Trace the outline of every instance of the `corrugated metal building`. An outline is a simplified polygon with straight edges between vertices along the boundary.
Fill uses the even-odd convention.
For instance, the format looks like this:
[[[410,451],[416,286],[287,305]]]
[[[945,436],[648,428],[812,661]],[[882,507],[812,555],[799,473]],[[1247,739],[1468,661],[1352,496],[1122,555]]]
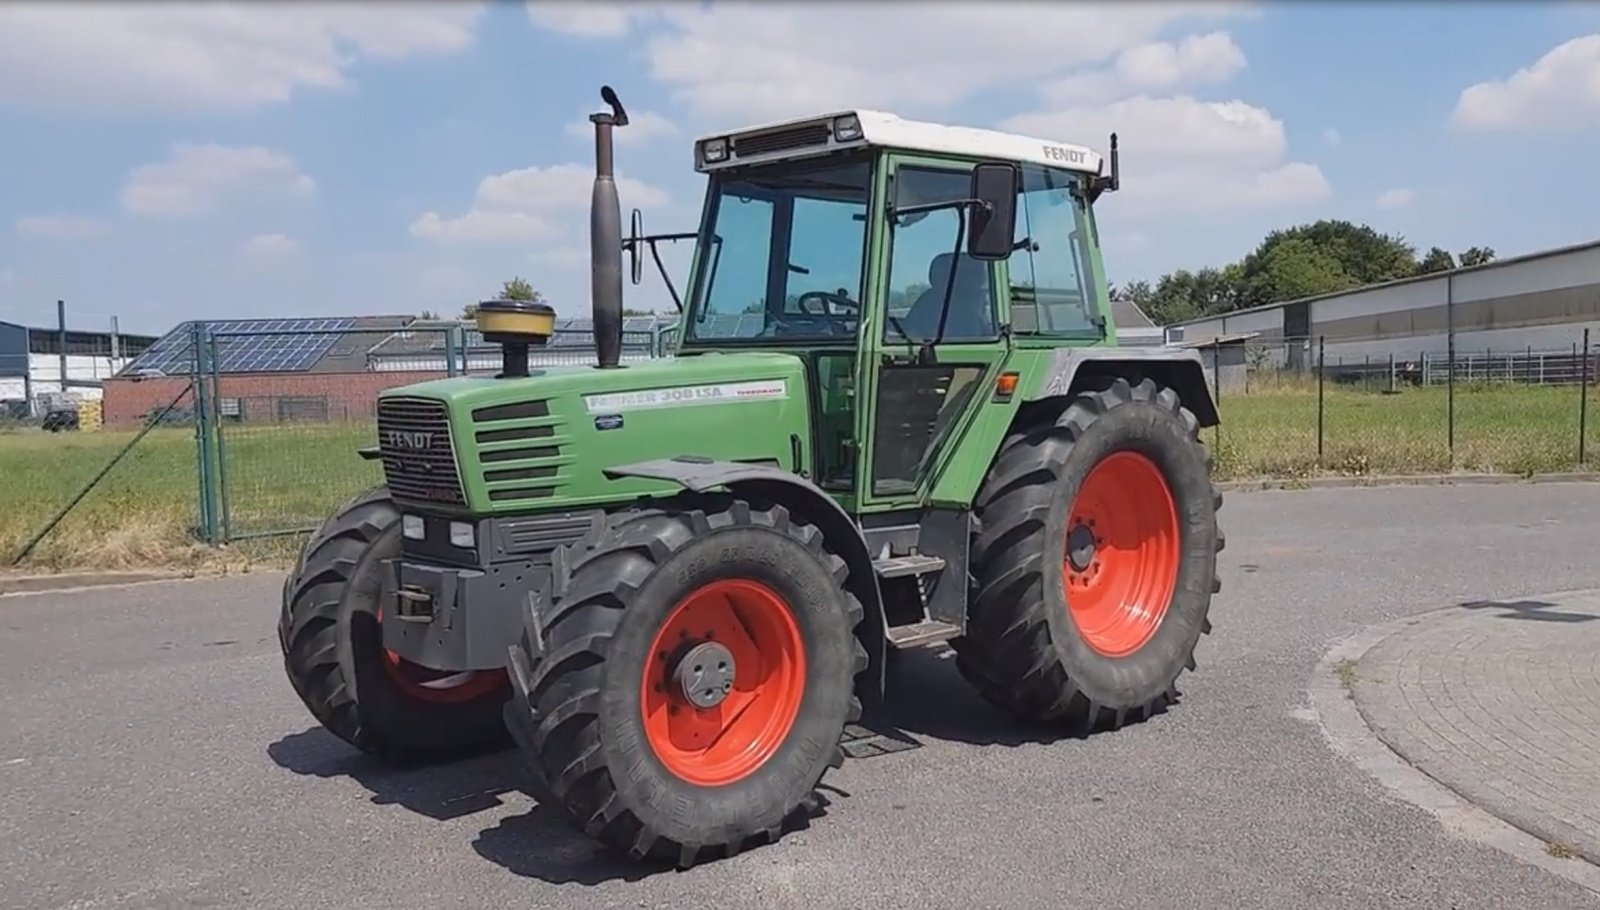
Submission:
[[[1489,361],[1529,354],[1575,354],[1585,328],[1591,329],[1591,345],[1600,345],[1600,240],[1367,287],[1172,324],[1165,328],[1168,343],[1195,343],[1222,336],[1253,335],[1252,344],[1264,349],[1271,359],[1292,366],[1315,363],[1317,338],[1324,339],[1327,363],[1371,360],[1442,361],[1450,352],[1452,332],[1457,361],[1470,357]]]

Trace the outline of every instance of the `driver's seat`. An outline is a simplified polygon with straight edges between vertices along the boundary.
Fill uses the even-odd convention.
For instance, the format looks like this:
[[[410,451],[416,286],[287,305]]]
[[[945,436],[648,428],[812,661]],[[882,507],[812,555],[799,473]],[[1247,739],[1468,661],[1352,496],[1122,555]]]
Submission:
[[[971,258],[964,253],[941,253],[931,259],[928,276],[930,287],[919,296],[909,309],[903,323],[911,341],[932,341],[938,333],[941,303],[952,266],[956,269],[943,341],[978,341],[991,339],[996,335],[991,298],[988,264]]]

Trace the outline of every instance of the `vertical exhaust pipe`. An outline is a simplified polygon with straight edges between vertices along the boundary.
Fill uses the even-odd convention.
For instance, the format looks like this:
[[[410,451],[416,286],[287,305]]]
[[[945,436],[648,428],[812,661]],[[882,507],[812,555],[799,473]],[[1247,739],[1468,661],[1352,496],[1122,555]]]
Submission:
[[[591,286],[593,327],[598,357],[598,367],[603,369],[619,367],[622,338],[622,296],[623,292],[622,235],[619,200],[614,175],[613,128],[628,125],[628,118],[616,94],[610,86],[602,86],[601,97],[611,108],[611,113],[599,112],[589,115],[595,129],[596,171],[591,198]]]

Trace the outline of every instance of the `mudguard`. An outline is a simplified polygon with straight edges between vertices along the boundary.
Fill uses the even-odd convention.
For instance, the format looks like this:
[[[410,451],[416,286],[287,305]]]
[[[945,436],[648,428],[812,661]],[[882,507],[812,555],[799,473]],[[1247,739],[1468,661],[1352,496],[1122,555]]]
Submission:
[[[1172,387],[1179,395],[1183,405],[1193,413],[1202,427],[1213,426],[1221,420],[1206,382],[1201,354],[1194,349],[1163,347],[1078,347],[1053,349],[1050,364],[1036,388],[1026,399],[1031,401],[1067,396],[1080,375],[1123,375],[1128,372],[1139,372]]]

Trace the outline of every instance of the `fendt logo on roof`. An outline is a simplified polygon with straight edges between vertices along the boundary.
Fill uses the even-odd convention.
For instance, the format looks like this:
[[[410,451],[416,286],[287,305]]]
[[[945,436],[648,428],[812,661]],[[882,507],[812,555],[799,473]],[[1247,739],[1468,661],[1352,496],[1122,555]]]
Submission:
[[[431,447],[434,433],[428,432],[389,430],[387,434],[387,440],[390,446],[397,449],[414,450],[424,450]]]
[[[1086,163],[1087,157],[1083,150],[1051,145],[1042,145],[1043,155],[1047,158],[1075,165]]]

